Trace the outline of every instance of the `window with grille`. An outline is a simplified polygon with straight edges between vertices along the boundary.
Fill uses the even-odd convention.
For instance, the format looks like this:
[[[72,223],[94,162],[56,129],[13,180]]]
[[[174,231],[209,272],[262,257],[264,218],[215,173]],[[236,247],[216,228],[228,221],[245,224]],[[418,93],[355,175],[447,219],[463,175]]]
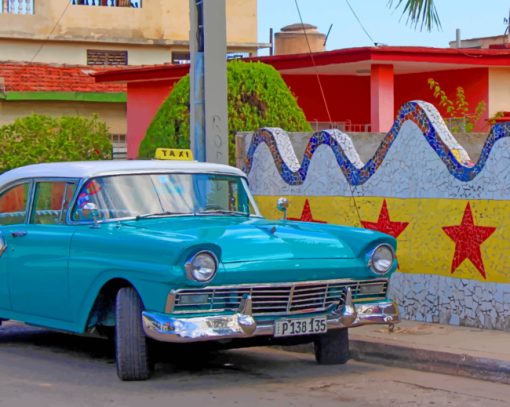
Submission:
[[[87,50],[87,65],[128,65],[128,52],[119,50]]]
[[[190,62],[190,53],[188,52],[172,52],[172,64],[189,64]],[[246,52],[238,51],[240,52],[230,52],[225,55],[228,60],[233,59],[237,59],[250,57],[251,55],[250,53]]]
[[[101,6],[114,7],[121,7],[142,8],[142,0],[70,0],[73,5]]]
[[[115,159],[125,159],[127,156],[127,150],[126,135],[124,134],[111,134],[110,137],[111,137],[112,147],[112,158]]]
[[[172,64],[189,64],[190,62],[190,53],[188,52],[172,52]]]
[[[0,0],[0,13],[7,14],[24,14],[29,15],[34,14],[34,0]]]

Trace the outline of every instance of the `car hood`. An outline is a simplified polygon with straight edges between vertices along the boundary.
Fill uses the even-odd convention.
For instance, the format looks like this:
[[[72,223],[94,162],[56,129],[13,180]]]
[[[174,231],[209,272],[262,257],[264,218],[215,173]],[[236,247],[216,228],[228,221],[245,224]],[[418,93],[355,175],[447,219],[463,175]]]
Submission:
[[[181,241],[184,246],[193,246],[214,244],[220,248],[222,263],[230,263],[265,260],[263,261],[298,259],[337,259],[354,258],[355,254],[347,242],[326,228],[322,230],[302,222],[292,222],[270,221],[258,218],[251,218],[216,216],[194,216],[192,217],[173,217],[157,219],[147,219],[128,222],[129,226],[133,226],[151,234],[162,235],[170,238],[174,241]]]

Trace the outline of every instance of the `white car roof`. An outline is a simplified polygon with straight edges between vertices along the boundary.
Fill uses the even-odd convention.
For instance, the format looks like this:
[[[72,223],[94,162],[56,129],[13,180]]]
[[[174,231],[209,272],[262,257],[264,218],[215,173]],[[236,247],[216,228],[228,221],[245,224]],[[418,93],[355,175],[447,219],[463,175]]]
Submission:
[[[237,168],[225,165],[192,161],[148,160],[112,160],[108,161],[59,162],[36,164],[20,167],[6,172],[0,176],[0,188],[4,185],[8,184],[19,179],[42,177],[49,178],[87,178],[105,175],[139,173],[164,172],[217,173],[240,176],[246,176],[243,172]]]

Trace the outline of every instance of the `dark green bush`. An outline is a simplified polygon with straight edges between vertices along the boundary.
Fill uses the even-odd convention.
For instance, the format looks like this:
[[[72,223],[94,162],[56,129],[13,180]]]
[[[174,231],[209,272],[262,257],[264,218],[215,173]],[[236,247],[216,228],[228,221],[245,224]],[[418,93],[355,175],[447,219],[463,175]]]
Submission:
[[[88,160],[111,159],[112,148],[107,125],[96,117],[88,118],[75,116],[55,117],[34,114],[30,116],[17,119],[14,123],[0,127],[0,173],[19,166],[36,163],[46,162]]]
[[[229,160],[230,164],[235,164],[235,134],[240,131],[253,131],[263,127],[280,127],[288,131],[311,131],[311,127],[293,95],[277,71],[271,66],[257,62],[253,63],[238,61],[232,61],[227,64],[229,153]],[[189,148],[190,144],[189,125],[189,76],[187,75],[177,83],[169,96],[160,108],[148,129],[146,135],[139,148],[139,158],[150,158],[154,156],[155,149],[159,147],[182,148]]]

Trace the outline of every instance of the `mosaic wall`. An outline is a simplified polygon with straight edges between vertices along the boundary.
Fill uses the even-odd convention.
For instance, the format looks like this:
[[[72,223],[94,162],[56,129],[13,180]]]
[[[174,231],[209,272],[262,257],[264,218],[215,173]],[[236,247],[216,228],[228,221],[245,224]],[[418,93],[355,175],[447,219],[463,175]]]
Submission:
[[[426,102],[417,101],[404,104],[392,128],[370,159],[364,164],[349,136],[337,130],[327,130],[309,135],[302,159],[298,159],[290,136],[281,129],[267,128],[244,136],[245,170],[262,211],[268,217],[279,217],[275,207],[276,196],[288,196],[290,203],[289,218],[301,220],[353,225],[382,231],[397,237],[400,271],[392,277],[391,293],[399,303],[404,318],[435,322],[510,330],[510,155],[510,125],[495,125],[481,148],[480,158],[474,163],[465,150],[450,133],[436,109]]]

